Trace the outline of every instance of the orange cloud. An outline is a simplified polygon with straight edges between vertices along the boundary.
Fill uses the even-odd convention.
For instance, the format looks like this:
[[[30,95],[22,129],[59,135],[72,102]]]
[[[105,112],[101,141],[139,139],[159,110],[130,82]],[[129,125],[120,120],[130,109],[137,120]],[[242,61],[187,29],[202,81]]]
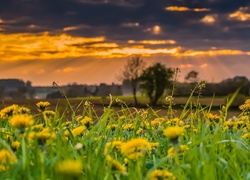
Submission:
[[[223,49],[219,50],[215,49],[206,50],[202,51],[192,50],[181,51],[181,48],[179,49],[180,51],[174,54],[174,55],[181,56],[210,56],[227,55],[250,55],[250,52],[244,52],[239,50]]]
[[[206,24],[211,24],[215,23],[217,16],[218,15],[207,15],[201,19],[201,23],[202,22]]]
[[[40,75],[45,73],[45,70],[44,69],[40,69],[35,72],[37,73],[35,74]]]
[[[170,11],[192,11],[197,12],[210,11],[210,9],[206,8],[190,8],[182,6],[168,6],[170,7],[166,7],[165,10]]]
[[[202,64],[200,66],[201,68],[205,68],[209,65],[206,63]]]
[[[58,69],[53,72],[58,73],[67,73],[71,72],[76,71],[79,69],[77,68],[70,67],[66,67],[62,69]]]
[[[195,66],[192,64],[180,64],[179,66],[181,69],[186,68],[191,68]]]
[[[161,27],[157,25],[153,27],[152,32],[152,33],[157,35],[158,33],[159,35],[161,31]]]
[[[142,44],[157,45],[170,44],[174,44],[177,42],[173,40],[143,40],[141,41],[129,40],[128,43],[131,44],[137,43]]]
[[[67,27],[63,28],[63,31],[69,31],[78,29],[78,27],[74,26],[69,26],[71,27]]]
[[[161,48],[150,46],[151,45],[171,44],[175,44],[175,40],[143,40],[141,41],[129,40],[127,45],[121,45],[114,42],[107,42],[104,36],[97,37],[87,38],[76,36],[71,36],[66,34],[52,35],[46,32],[42,34],[31,34],[27,33],[11,34],[4,34],[0,33],[0,52],[1,60],[7,61],[28,60],[42,60],[59,59],[81,57],[90,57],[107,58],[126,57],[135,54],[139,54],[143,56],[150,56],[156,54],[164,54],[174,56],[205,56],[228,55],[250,55],[250,52],[246,52],[238,50],[224,49],[218,50],[215,48],[207,50],[199,51],[201,50],[188,49],[186,50],[179,46],[168,48]],[[144,44],[148,46],[146,48]]]
[[[248,7],[240,7],[238,10],[233,13],[229,14],[229,18],[231,19],[235,19],[241,21],[246,21],[250,20],[250,13],[245,12],[248,10]]]

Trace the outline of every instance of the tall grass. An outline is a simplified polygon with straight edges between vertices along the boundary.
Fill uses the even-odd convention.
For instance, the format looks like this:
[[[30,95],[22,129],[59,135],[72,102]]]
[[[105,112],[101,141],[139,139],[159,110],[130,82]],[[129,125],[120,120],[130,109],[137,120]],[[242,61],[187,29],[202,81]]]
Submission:
[[[225,107],[221,107],[217,114],[210,114],[212,104],[204,108],[200,106],[198,100],[195,104],[188,100],[179,116],[175,115],[172,103],[169,107],[169,113],[162,117],[150,107],[145,110],[127,107],[125,103],[118,99],[113,99],[110,95],[110,104],[104,108],[104,112],[101,116],[97,115],[91,102],[82,102],[75,109],[70,105],[72,116],[68,117],[58,109],[50,110],[48,103],[42,102],[38,105],[39,113],[30,112],[29,109],[15,105],[5,108],[0,111],[1,128],[0,137],[0,179],[94,179],[103,179],[107,180],[118,179],[201,179],[205,180],[220,179],[232,179],[243,180],[250,179],[250,148],[249,115],[250,105],[248,101],[241,107],[242,113],[237,117],[227,119],[227,111],[231,103],[237,94],[237,91],[228,102]],[[121,109],[116,111],[111,107],[114,102],[120,102]],[[78,111],[79,106],[83,106],[83,112]],[[171,126],[173,130],[167,130]],[[194,96],[192,92],[190,98]]]

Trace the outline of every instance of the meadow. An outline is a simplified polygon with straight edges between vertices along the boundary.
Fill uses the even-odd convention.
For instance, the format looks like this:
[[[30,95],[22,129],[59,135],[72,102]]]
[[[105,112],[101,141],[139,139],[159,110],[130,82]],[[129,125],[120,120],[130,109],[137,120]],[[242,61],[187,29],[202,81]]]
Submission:
[[[192,93],[189,98],[183,99],[168,97],[164,99],[161,106],[155,108],[148,106],[137,107],[129,106],[130,102],[120,97],[108,97],[102,98],[101,104],[97,104],[101,99],[72,99],[40,101],[36,100],[18,101],[3,101],[0,113],[1,132],[0,137],[0,179],[68,179],[103,179],[107,180],[130,179],[147,179],[151,180],[166,179],[230,179],[245,180],[250,179],[250,140],[249,122],[250,100],[246,100],[235,113],[230,115],[230,107],[237,92],[225,103],[216,98],[202,99],[193,98]],[[177,107],[177,100],[180,106]]]

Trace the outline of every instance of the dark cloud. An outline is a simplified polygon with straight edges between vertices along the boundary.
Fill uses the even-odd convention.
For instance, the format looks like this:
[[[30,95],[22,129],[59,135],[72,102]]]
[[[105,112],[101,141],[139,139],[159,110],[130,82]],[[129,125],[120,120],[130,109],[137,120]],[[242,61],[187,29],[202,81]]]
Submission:
[[[177,41],[179,45],[184,45],[188,47],[196,47],[227,46],[233,47],[234,43],[238,44],[242,41],[240,48],[247,49],[245,42],[249,43],[250,39],[248,21],[228,20],[228,15],[236,11],[241,7],[250,7],[249,0],[219,0],[163,0],[159,1],[151,0],[52,0],[13,0],[3,1],[0,1],[0,18],[4,20],[0,25],[4,33],[31,32],[35,33],[47,31],[54,33],[65,33],[64,28],[69,27],[77,27],[65,32],[72,35],[89,36],[106,36],[108,40],[123,42],[123,43],[130,39],[140,40],[141,39],[173,39]],[[192,11],[178,12],[164,10],[170,6],[182,6],[190,8],[206,8],[211,9],[208,11],[196,12]],[[216,15],[216,21],[211,24],[206,24],[200,21],[207,15]],[[157,34],[153,34],[149,29],[156,25],[161,26],[161,33]],[[138,23],[138,26],[123,26],[124,23]]]

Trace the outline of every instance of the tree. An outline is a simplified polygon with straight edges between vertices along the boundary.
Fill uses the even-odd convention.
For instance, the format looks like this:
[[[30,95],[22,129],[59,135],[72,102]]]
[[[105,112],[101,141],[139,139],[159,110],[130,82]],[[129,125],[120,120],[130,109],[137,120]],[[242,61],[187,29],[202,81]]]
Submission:
[[[135,104],[136,106],[138,103],[136,96],[138,84],[140,79],[140,77],[144,69],[146,64],[140,56],[132,56],[132,57],[128,59],[127,64],[125,65],[121,75],[119,78],[120,80],[124,81],[128,81],[132,88],[133,95]]]
[[[198,74],[200,74],[196,71],[193,70],[191,71],[185,76],[185,80],[187,80],[191,82],[192,83],[196,82],[197,80],[198,82]]]
[[[172,80],[174,73],[174,71],[170,68],[166,68],[165,66],[160,63],[157,63],[150,67],[149,67],[143,71],[143,73],[141,77],[142,82],[141,84],[141,88],[145,90],[146,93],[149,98],[151,106],[152,105],[156,105],[159,99],[163,94],[166,89],[172,85]]]

